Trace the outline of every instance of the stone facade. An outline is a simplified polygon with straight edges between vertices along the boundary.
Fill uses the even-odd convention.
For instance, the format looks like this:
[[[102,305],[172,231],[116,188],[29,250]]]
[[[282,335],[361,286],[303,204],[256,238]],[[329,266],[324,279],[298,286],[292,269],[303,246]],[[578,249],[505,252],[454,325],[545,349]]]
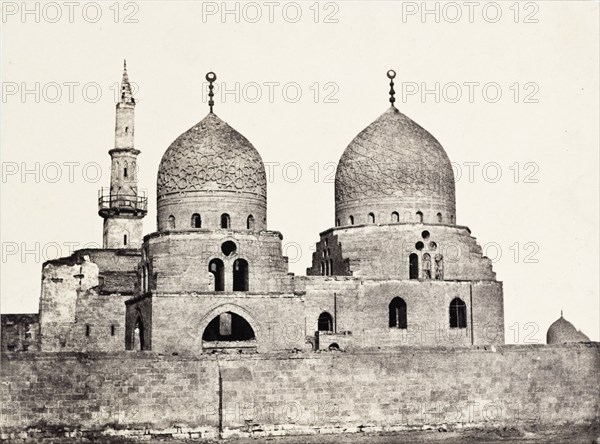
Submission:
[[[11,401],[4,412],[8,428],[16,427],[18,415],[24,414],[23,426],[76,424],[84,428],[110,428],[111,421],[134,428],[149,424],[157,428],[186,427],[197,436],[224,436],[228,429],[252,433],[253,423],[265,433],[288,431],[356,431],[364,425],[380,431],[403,426],[399,401],[409,409],[431,398],[451,404],[458,416],[447,422],[462,423],[463,407],[455,402],[515,402],[518,409],[536,407],[535,422],[591,421],[598,412],[598,387],[590,383],[599,368],[597,345],[547,348],[504,347],[504,311],[502,286],[468,227],[456,224],[454,178],[449,159],[438,140],[392,106],[349,144],[338,165],[335,188],[336,225],[321,233],[306,277],[288,273],[288,258],[282,255],[282,233],[267,229],[267,197],[265,169],[259,153],[245,137],[211,112],[173,142],[162,157],[157,180],[157,230],[143,237],[141,222],[147,211],[145,197],[138,192],[133,132],[135,103],[125,71],[121,100],[118,104],[110,192],[100,194],[99,213],[104,220],[104,249],[84,250],[43,265],[38,335],[25,341],[19,324],[38,326],[34,318],[3,319],[2,350],[38,349],[31,357],[8,356],[3,393]],[[224,420],[225,403],[235,409],[258,400],[266,402],[290,401],[304,410],[318,404],[317,417],[265,419],[246,413]],[[572,374],[577,362],[577,377],[564,383],[563,376]],[[416,419],[416,426],[441,421]],[[508,423],[506,416],[495,422]]]

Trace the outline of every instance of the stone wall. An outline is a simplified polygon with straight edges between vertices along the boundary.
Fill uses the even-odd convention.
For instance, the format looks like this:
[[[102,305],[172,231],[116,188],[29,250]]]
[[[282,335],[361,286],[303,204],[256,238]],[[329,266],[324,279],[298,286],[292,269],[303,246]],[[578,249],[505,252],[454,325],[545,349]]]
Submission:
[[[44,264],[42,272],[42,285],[40,303],[40,346],[42,351],[115,351],[124,350],[125,336],[125,302],[134,292],[138,280],[137,269],[141,255],[139,251],[127,250],[82,250],[74,253],[71,257],[50,261]]]
[[[333,262],[331,267],[333,275],[352,275],[358,277],[386,279],[409,279],[409,258],[412,253],[417,254],[419,262],[419,279],[425,279],[423,268],[423,256],[429,254],[431,261],[431,279],[435,279],[435,258],[439,253],[443,258],[443,280],[495,280],[496,276],[492,269],[492,262],[482,254],[482,249],[467,227],[441,224],[390,223],[348,226],[333,228],[322,233],[314,254],[312,267],[307,269],[307,275],[322,275],[322,262],[328,258]],[[422,244],[418,250],[417,243]]]
[[[530,424],[554,427],[577,423],[598,423],[600,392],[597,376],[600,371],[600,343],[564,345],[432,348],[400,347],[383,352],[361,353],[327,352],[242,355],[164,356],[146,352],[127,352],[103,354],[41,353],[2,353],[2,432],[5,437],[34,428],[51,433],[64,433],[60,427],[68,425],[71,434],[94,429],[98,433],[145,434],[169,434],[181,437],[205,437],[237,434],[257,436],[280,433],[327,433],[407,429],[433,425],[488,427]]]

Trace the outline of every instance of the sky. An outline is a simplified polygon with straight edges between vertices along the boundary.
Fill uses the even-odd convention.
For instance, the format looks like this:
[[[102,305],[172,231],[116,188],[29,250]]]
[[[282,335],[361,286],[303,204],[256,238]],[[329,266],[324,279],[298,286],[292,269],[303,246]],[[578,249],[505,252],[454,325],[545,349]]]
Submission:
[[[337,161],[352,138],[389,107],[387,69],[396,70],[396,106],[440,140],[454,165],[457,195],[457,224],[469,226],[504,286],[506,342],[511,343],[544,343],[546,330],[561,314],[595,341],[600,340],[599,265],[599,6],[597,2],[366,2],[153,2],[2,2],[2,60],[0,234],[2,248],[0,300],[2,313],[38,311],[42,262],[69,254],[74,249],[102,245],[102,220],[97,214],[97,190],[109,185],[110,159],[108,152],[114,144],[114,108],[125,57],[136,98],[136,146],[139,150],[139,185],[149,195],[149,212],[143,224],[146,234],[156,230],[156,174],[162,154],[177,136],[202,119],[208,111],[205,74],[213,70],[217,75],[214,112],[249,139],[262,155],[268,174],[268,227],[281,232],[291,272],[304,275],[320,232],[334,226],[334,174]]]

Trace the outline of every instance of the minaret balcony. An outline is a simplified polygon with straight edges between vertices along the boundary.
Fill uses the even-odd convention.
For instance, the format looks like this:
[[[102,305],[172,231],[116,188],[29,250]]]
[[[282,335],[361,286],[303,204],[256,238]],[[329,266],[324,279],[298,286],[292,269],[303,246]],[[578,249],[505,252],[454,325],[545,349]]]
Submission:
[[[98,212],[101,217],[108,217],[117,214],[127,214],[138,217],[144,217],[147,213],[147,197],[144,190],[136,194],[116,194],[110,193],[110,190],[106,188],[102,188],[98,193]]]

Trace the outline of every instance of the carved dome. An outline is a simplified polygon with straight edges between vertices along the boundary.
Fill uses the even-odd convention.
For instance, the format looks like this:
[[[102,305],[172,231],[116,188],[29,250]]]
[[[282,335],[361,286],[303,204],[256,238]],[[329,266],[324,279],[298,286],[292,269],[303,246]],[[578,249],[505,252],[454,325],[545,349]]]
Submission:
[[[220,219],[223,214],[231,219],[231,229],[245,229],[249,218],[256,222],[255,229],[266,229],[266,173],[260,154],[246,138],[214,114],[210,112],[205,118],[182,134],[171,144],[162,157],[157,176],[157,196],[158,226],[159,230],[172,229],[191,229],[190,220],[200,214],[201,223],[196,224],[202,228],[220,228]]]
[[[371,213],[376,216],[376,223],[394,222],[392,213],[399,215],[399,221],[413,222],[418,212],[423,214],[423,222],[454,224],[455,218],[455,188],[453,171],[449,158],[440,143],[427,131],[394,107],[390,108],[357,135],[344,152],[337,167],[335,183],[336,225],[346,225],[352,223],[368,223],[367,216]]]
[[[193,191],[223,190],[237,192],[251,193],[266,198],[266,176],[263,162],[258,152],[246,138],[214,114],[210,112],[204,119],[182,134],[171,144],[163,156],[159,168],[157,182],[157,193],[159,198],[172,193],[182,193]]]
[[[565,319],[561,313],[561,317],[550,326],[547,332],[547,344],[556,344],[576,342],[588,342],[591,340],[585,334],[578,330],[576,328],[573,324]]]

